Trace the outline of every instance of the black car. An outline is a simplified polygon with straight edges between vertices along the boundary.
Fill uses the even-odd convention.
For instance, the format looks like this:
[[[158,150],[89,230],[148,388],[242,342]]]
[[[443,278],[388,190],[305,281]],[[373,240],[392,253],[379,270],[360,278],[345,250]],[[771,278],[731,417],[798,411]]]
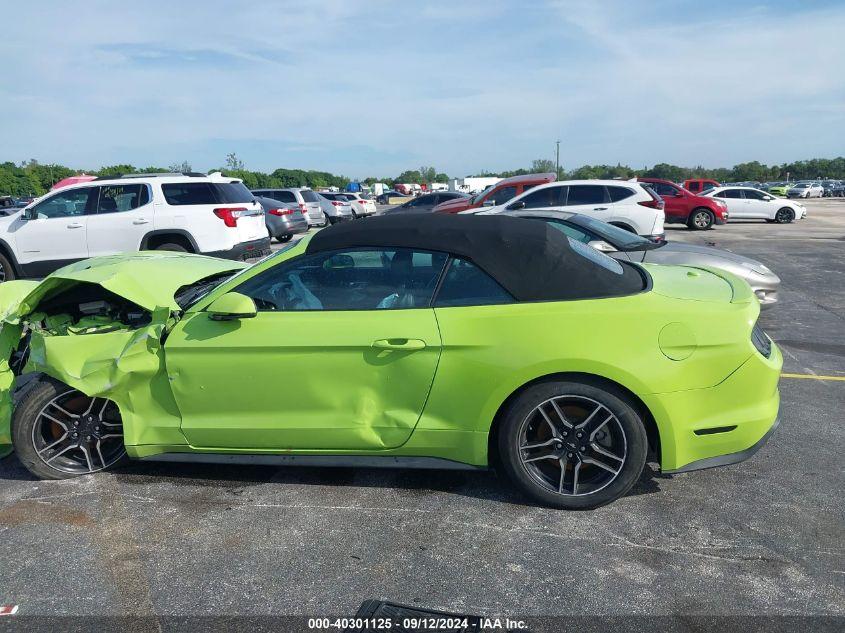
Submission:
[[[383,214],[406,213],[430,213],[436,205],[458,198],[470,198],[468,194],[457,192],[452,192],[440,191],[423,195],[413,199],[403,204],[385,210]]]

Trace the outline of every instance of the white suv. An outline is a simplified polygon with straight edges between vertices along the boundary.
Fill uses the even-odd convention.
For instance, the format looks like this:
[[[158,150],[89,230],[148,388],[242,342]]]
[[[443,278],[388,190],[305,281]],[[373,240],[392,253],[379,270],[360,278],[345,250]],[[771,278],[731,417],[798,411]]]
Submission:
[[[270,239],[265,225],[262,207],[240,180],[215,175],[147,174],[101,179],[61,188],[33,202],[20,212],[0,219],[0,281],[22,277],[41,277],[66,264],[93,256],[148,250],[184,251],[234,259],[259,256],[269,251]]]
[[[614,180],[574,180],[570,181],[558,181],[536,186],[503,204],[489,208],[481,213],[498,213],[526,209],[554,209],[577,213],[595,218],[645,237],[661,239],[664,235],[664,223],[665,217],[663,200],[648,188],[637,182]]]

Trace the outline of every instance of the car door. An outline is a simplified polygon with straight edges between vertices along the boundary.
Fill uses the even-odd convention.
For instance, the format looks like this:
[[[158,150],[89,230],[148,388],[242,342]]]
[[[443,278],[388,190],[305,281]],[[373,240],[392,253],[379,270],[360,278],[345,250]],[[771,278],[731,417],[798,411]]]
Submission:
[[[153,227],[153,207],[150,186],[145,183],[132,182],[125,184],[113,184],[97,187],[97,193],[93,196],[94,210],[88,216],[87,233],[89,256],[138,251],[143,238]]]
[[[724,200],[727,206],[731,219],[746,218],[753,217],[749,215],[750,211],[742,194],[742,190],[738,189],[726,189],[713,195],[715,197]]]
[[[688,204],[683,194],[680,190],[669,184],[665,183],[656,183],[644,182],[643,185],[650,188],[664,200],[664,211],[666,216],[666,220],[670,222],[686,222],[689,214]]]
[[[612,214],[611,203],[604,185],[580,184],[576,185],[569,185],[565,210],[570,212],[579,213],[604,221],[609,220]]]
[[[364,249],[305,255],[267,269],[233,289],[255,300],[258,312],[254,318],[229,321],[213,321],[206,312],[194,312],[177,324],[165,344],[166,362],[185,437],[192,446],[262,450],[378,450],[400,446],[410,437],[425,404],[441,353],[440,335],[430,301],[446,261],[446,254],[383,248]]]
[[[92,208],[96,200],[96,187],[76,187],[62,190],[40,201],[27,211],[34,214],[33,219],[26,220],[19,216],[12,227],[17,248],[17,261],[26,267],[26,275],[31,276],[43,276],[65,264],[88,257],[88,248],[86,230],[88,217],[86,213]]]
[[[509,210],[527,209],[525,210],[548,209],[562,209],[566,203],[567,191],[567,185],[551,185],[537,188],[512,200],[512,201],[504,207]]]
[[[777,206],[768,194],[757,190],[745,189],[743,193],[748,216],[752,218],[766,218],[770,219],[774,218],[775,213]]]

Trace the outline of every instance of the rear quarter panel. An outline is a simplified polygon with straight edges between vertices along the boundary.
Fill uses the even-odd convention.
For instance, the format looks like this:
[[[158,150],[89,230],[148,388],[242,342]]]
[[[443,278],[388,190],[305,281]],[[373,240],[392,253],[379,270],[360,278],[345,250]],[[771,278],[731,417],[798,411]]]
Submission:
[[[628,297],[564,302],[526,303],[495,306],[435,308],[444,348],[429,398],[417,428],[424,436],[428,430],[487,433],[504,400],[525,384],[558,373],[585,373],[612,380],[638,395],[656,394],[709,387],[722,381],[751,355],[750,330],[759,308],[749,303],[738,304],[674,299],[647,292]],[[693,333],[699,347],[684,361],[673,361],[662,353],[657,342],[662,328],[671,323],[681,323]]]

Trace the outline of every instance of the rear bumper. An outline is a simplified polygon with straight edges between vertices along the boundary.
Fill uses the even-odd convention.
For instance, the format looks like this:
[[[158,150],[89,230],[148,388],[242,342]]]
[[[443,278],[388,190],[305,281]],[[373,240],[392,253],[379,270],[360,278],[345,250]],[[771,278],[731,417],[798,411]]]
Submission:
[[[777,421],[780,401],[778,382],[782,365],[782,357],[777,346],[773,344],[770,358],[766,358],[756,351],[735,371],[719,384],[709,388],[641,396],[653,415],[660,435],[661,470],[665,472],[682,472],[738,462],[749,457],[763,445]]]
[[[309,227],[308,223],[305,219],[291,220],[283,216],[268,216],[266,223],[269,231],[272,237],[278,237],[286,235],[292,235],[304,233],[308,231]]]
[[[239,243],[229,250],[208,252],[202,253],[204,255],[226,259],[235,260],[242,260],[252,258],[261,257],[271,252],[270,245],[270,236],[256,240]]]

